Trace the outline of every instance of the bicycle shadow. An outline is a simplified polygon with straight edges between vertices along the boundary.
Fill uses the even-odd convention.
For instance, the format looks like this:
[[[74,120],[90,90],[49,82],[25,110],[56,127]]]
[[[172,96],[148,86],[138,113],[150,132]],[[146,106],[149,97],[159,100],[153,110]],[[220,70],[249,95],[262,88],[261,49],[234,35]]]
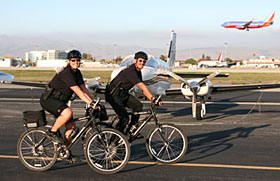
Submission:
[[[131,152],[129,161],[149,162],[153,162],[154,161],[148,154],[146,148],[146,142],[143,140],[146,140],[146,138],[144,139],[142,139],[136,142],[132,143],[131,148]],[[152,167],[158,164],[156,163],[152,164],[148,164],[150,165],[145,164],[145,165],[136,164],[132,167],[134,168],[127,168],[127,167],[123,170],[119,172],[128,172],[142,169]]]
[[[245,138],[249,137],[251,133],[257,129],[260,129],[271,126],[271,124],[265,124],[265,125],[250,127],[240,127],[232,129],[207,133],[200,134],[188,136],[188,149],[186,154],[184,158],[179,162],[185,163],[213,156],[228,150],[234,146],[233,141],[237,139]],[[131,151],[130,161],[147,161],[149,162],[154,161],[148,154],[146,148],[145,142],[141,141],[136,144],[132,144]],[[156,163],[149,165],[138,165],[133,168],[129,169],[125,169],[120,172],[127,172],[141,169],[151,167],[157,165]],[[185,158],[189,156],[188,155],[192,158]]]
[[[189,140],[187,155],[191,155],[192,158],[185,159],[180,162],[188,162],[201,159],[215,155],[216,155],[227,150],[228,150],[234,146],[233,141],[237,139],[244,138],[248,138],[249,136],[254,130],[263,128],[271,126],[271,124],[265,124],[265,125],[250,127],[240,127],[232,129],[207,133],[200,134],[196,135],[188,136],[188,142]]]

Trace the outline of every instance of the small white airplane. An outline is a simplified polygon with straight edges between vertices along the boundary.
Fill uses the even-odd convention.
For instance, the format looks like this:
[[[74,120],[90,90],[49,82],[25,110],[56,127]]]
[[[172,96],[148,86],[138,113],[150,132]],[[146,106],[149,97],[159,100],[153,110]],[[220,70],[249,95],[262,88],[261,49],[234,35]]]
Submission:
[[[221,75],[219,71],[211,74],[190,74],[174,73],[173,71],[175,63],[176,49],[176,33],[172,31],[167,63],[155,56],[149,55],[146,63],[142,70],[142,77],[143,81],[147,86],[153,95],[163,95],[170,96],[183,95],[187,99],[192,99],[192,116],[198,120],[201,120],[206,114],[206,109],[205,98],[211,98],[212,93],[231,91],[244,90],[256,89],[273,88],[279,88],[280,84],[264,84],[252,85],[230,86],[214,86],[209,80],[215,77],[227,77],[229,74],[223,74]],[[100,84],[95,78],[93,79],[88,79],[85,81],[88,87],[92,92],[97,93],[104,93],[105,89],[105,85]],[[122,64],[121,62],[120,67],[114,70],[111,75],[112,79],[122,70],[134,63],[134,55],[130,55],[123,59]],[[14,81],[10,79],[4,79],[0,76],[0,81],[3,83],[7,83],[39,87],[45,87],[46,83],[26,82],[18,81]],[[179,89],[169,89],[172,82],[172,78],[178,80],[182,83]],[[129,91],[137,96],[143,96],[142,92],[139,87],[135,86]],[[185,80],[184,78],[195,78],[193,79]]]
[[[167,62],[158,58],[154,56],[149,55],[146,63],[143,69],[141,70],[143,81],[153,95],[159,95],[163,94],[167,96],[182,95],[188,99],[192,99],[192,116],[198,120],[201,120],[206,114],[206,109],[205,98],[211,98],[211,93],[221,92],[243,90],[257,89],[272,88],[276,88],[280,87],[280,84],[263,84],[253,85],[231,86],[214,86],[209,80],[215,77],[227,77],[229,74],[220,74],[220,72],[215,72],[211,74],[194,74],[174,73],[173,70],[175,65],[176,47],[176,33],[172,30],[171,37],[170,46],[168,54],[168,58]],[[122,64],[121,62],[120,67],[114,70],[111,75],[111,80],[121,71],[130,65],[134,63],[134,55],[130,55],[123,59]],[[180,89],[169,89],[172,82],[171,77],[182,82]],[[130,90],[130,91],[137,96],[143,96],[141,89],[137,86],[136,86]],[[95,87],[93,84],[89,84],[91,89],[96,89],[96,92],[100,92],[104,91],[104,86],[100,87],[100,84]],[[193,78],[196,77],[204,77],[202,78],[198,78],[186,80],[183,78]],[[220,53],[218,60],[220,63],[222,55]]]
[[[222,51],[219,55],[218,59],[216,60],[204,60],[199,62],[198,65],[199,68],[204,67],[226,67],[228,66],[227,62],[223,62],[222,59]]]

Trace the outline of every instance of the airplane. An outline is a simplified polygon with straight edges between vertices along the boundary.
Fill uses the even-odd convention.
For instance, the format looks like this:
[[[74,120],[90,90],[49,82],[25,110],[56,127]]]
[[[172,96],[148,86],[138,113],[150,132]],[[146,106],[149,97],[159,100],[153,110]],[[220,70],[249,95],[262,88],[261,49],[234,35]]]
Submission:
[[[254,22],[254,17],[252,20],[248,21],[231,21],[223,23],[221,26],[225,28],[235,28],[241,30],[245,30],[249,31],[249,29],[253,29],[267,27],[273,24],[273,20],[275,15],[275,12],[272,13],[272,14],[263,21]]]
[[[218,59],[216,61],[212,60],[209,60],[201,61],[198,63],[198,67],[226,67],[228,66],[227,62],[223,62],[222,59],[222,51],[219,55]]]
[[[205,98],[211,98],[211,93],[216,93],[230,91],[247,90],[256,89],[275,88],[279,88],[280,84],[262,84],[252,85],[230,86],[214,86],[209,80],[215,77],[228,77],[228,74],[222,74],[218,71],[211,74],[200,74],[178,73],[174,73],[175,60],[176,52],[176,34],[173,30],[171,33],[171,38],[167,62],[164,61],[155,56],[148,55],[148,59],[144,67],[141,71],[143,81],[153,95],[164,95],[168,97],[177,96],[183,96],[187,99],[192,99],[192,115],[194,119],[200,120],[204,118],[206,114],[206,107]],[[88,79],[86,83],[87,86],[90,91],[95,94],[104,94],[105,90],[105,86],[94,79]],[[130,55],[123,59],[120,65],[120,67],[114,70],[111,75],[112,79],[122,70],[134,63],[134,55]],[[41,83],[5,80],[2,79],[1,83],[7,83],[39,87],[45,87],[46,83]],[[129,91],[133,94],[138,97],[143,97],[143,94],[141,90],[137,85]],[[179,80],[181,84],[180,88],[172,89],[170,87],[172,82],[172,78]],[[186,80],[183,78],[194,78]]]
[[[14,80],[14,76],[4,72],[0,72],[0,81],[5,81],[3,80],[8,81],[13,81]]]

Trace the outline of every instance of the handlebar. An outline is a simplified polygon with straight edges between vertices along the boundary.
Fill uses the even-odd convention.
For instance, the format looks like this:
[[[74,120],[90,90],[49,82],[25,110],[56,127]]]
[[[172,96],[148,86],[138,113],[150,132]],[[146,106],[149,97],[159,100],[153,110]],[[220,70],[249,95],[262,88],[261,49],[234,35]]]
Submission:
[[[159,104],[158,104],[160,100],[160,99],[162,96],[162,95],[161,93],[153,103],[152,102],[151,108],[153,109],[156,107],[154,106],[159,106]]]
[[[161,93],[155,101],[155,103],[158,103],[162,95]]]
[[[100,103],[101,100],[98,96],[97,100],[93,106],[91,106],[93,109],[97,107],[96,106]]]

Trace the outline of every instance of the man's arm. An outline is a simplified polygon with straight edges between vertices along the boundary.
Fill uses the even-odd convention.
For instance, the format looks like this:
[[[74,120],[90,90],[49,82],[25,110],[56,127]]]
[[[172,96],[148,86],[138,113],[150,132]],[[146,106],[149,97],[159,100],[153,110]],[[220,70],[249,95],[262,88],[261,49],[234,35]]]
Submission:
[[[86,87],[85,84],[81,84],[80,87],[83,92],[86,93],[87,96],[92,99],[91,96],[90,92],[89,91]]]
[[[149,100],[153,102],[154,101],[153,98],[154,98],[152,94],[150,92],[146,85],[142,82],[135,84],[142,90],[144,94]],[[157,103],[161,106],[162,105],[162,101],[160,101]]]
[[[88,94],[81,90],[82,89],[78,86],[71,86],[70,89],[74,91],[78,97],[84,101],[84,102],[88,104],[92,103],[92,99],[87,95]]]
[[[150,92],[149,90],[143,82],[138,83],[136,84],[143,92],[146,97],[150,100],[152,100],[153,96]]]

